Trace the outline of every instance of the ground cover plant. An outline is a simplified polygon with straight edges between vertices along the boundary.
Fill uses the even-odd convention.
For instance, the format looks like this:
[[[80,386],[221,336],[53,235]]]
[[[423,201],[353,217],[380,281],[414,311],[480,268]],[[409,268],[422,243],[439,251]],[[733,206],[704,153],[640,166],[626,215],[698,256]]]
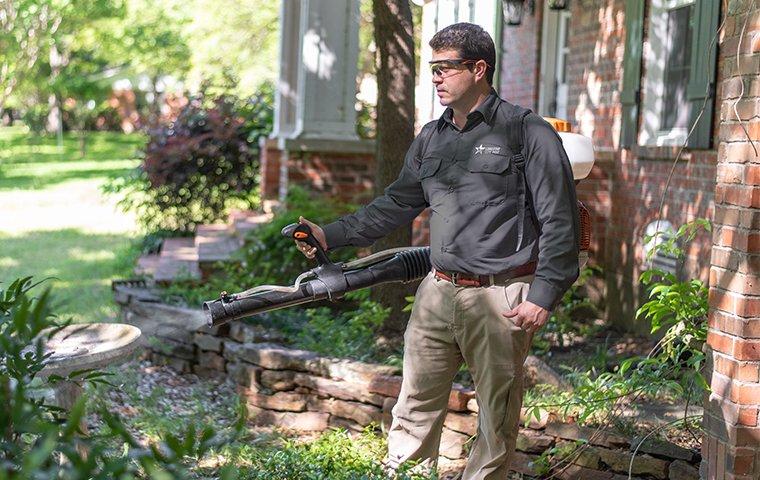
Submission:
[[[134,245],[137,234],[133,217],[115,212],[115,201],[103,199],[99,187],[114,175],[123,174],[138,165],[137,152],[146,139],[143,135],[108,132],[88,132],[88,154],[80,159],[77,136],[64,134],[61,149],[55,137],[32,134],[24,125],[0,128],[0,232],[0,282],[9,282],[12,278],[30,275],[40,278],[50,277],[59,313],[71,317],[77,322],[105,320],[116,316],[116,309],[111,299],[110,282],[112,278],[126,275],[133,267],[138,252]]]

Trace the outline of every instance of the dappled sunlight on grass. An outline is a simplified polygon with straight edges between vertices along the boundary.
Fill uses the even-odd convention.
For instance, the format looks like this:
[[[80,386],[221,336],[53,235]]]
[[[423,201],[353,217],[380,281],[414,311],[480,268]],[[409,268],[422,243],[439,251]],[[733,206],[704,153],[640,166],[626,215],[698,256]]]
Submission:
[[[22,126],[0,128],[0,247],[0,282],[6,284],[19,276],[33,276],[38,280],[49,278],[45,284],[53,288],[53,294],[62,317],[70,317],[77,322],[113,320],[117,313],[110,288],[111,279],[130,275],[137,253],[133,244],[136,233],[134,217],[118,211],[115,198],[105,198],[99,189],[105,180],[139,165],[138,150],[146,141],[143,135],[128,135],[112,132],[88,132],[86,155],[80,159],[79,140],[75,135],[64,134],[62,148],[58,147],[56,137],[35,135]]]
[[[45,283],[52,287],[55,300],[61,307],[57,310],[65,317],[71,316],[78,322],[104,321],[115,317],[116,309],[112,303],[110,285],[112,278],[129,275],[136,253],[131,236],[123,234],[96,234],[83,232],[77,229],[67,229],[58,231],[34,231],[16,235],[0,234],[0,262],[9,264],[0,274],[0,281],[7,283],[20,276],[33,276],[37,279],[51,278]]]

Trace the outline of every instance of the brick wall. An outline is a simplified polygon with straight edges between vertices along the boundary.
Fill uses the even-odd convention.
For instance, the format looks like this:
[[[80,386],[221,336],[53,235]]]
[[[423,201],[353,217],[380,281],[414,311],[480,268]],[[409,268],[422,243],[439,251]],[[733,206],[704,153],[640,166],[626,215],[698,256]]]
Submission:
[[[541,24],[541,7],[537,4],[535,15],[530,15],[526,9],[521,25],[517,26],[503,25],[502,54],[500,61],[500,85],[495,88],[505,100],[536,111],[538,102],[538,76],[540,61],[541,38],[540,34]]]
[[[323,145],[318,149],[295,149],[288,152],[288,184],[301,185],[336,198],[349,201],[366,202],[372,193],[375,173],[374,157],[373,153],[343,151],[339,146],[333,151]],[[274,140],[268,139],[261,143],[261,175],[259,185],[263,200],[277,199],[281,181],[280,174],[281,161],[283,152]]]
[[[591,290],[598,297],[606,296],[608,318],[622,329],[645,328],[634,324],[634,314],[640,299],[638,277],[643,267],[643,236],[645,226],[656,218],[660,200],[676,153],[671,148],[638,148],[623,150],[618,148],[621,106],[619,96],[622,85],[625,31],[625,0],[588,0],[584,2],[572,2],[567,61],[569,118],[574,130],[592,138],[596,151],[596,165],[589,177],[578,184],[578,196],[590,209],[594,225],[590,263],[603,267],[604,279],[591,283]],[[711,151],[687,151],[675,169],[665,200],[662,218],[677,226],[699,217],[711,218],[717,152]],[[540,64],[541,8],[534,16],[526,15],[521,26],[504,29],[501,90],[506,99],[534,107],[539,93],[536,81]],[[708,265],[706,253],[711,244],[709,236],[704,234],[691,245],[681,274],[708,280]]]
[[[622,85],[622,68],[624,55],[625,29],[625,0],[597,0],[596,1],[570,2],[571,14],[568,43],[570,50],[567,58],[568,102],[569,119],[577,132],[592,138],[596,149],[604,150],[617,148],[619,139],[621,106],[619,96]]]
[[[760,397],[760,159],[753,150],[750,139],[754,140],[756,148],[760,148],[760,5],[750,0],[731,2],[720,42],[723,53],[720,58],[721,70],[726,75],[720,108],[721,125],[718,136],[721,143],[718,151],[713,244],[710,272],[710,306],[708,344],[712,360],[711,392],[708,399],[704,423],[706,433],[703,442],[703,479],[760,479],[760,425],[758,421],[758,404]],[[740,66],[736,62],[737,45],[740,52]],[[748,130],[749,140],[740,123]]]

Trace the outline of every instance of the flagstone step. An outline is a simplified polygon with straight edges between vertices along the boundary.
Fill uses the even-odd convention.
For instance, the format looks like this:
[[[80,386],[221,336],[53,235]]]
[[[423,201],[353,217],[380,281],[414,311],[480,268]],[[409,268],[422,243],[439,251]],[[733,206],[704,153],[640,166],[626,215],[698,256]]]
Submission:
[[[160,259],[160,254],[144,254],[138,258],[137,263],[134,269],[134,273],[139,276],[144,277],[153,276],[158,266]]]
[[[158,263],[153,275],[155,282],[169,282],[181,279],[198,279],[201,277],[198,262],[198,250],[195,246],[194,238],[188,237],[182,237],[180,238],[170,238],[164,239]]]
[[[242,238],[249,232],[255,229],[259,226],[272,220],[273,215],[269,213],[264,213],[249,211],[234,211],[230,214],[229,221],[233,232],[238,236]]]

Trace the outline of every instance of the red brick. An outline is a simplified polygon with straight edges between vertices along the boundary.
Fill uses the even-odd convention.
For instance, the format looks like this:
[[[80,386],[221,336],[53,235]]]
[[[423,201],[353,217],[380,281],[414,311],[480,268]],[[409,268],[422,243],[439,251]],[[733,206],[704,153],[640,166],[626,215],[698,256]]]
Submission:
[[[738,142],[734,143],[720,143],[718,151],[719,149],[718,157],[721,162],[737,163],[760,162],[760,158],[756,157],[752,145],[747,142]]]
[[[760,185],[760,165],[749,165],[745,167],[744,174],[743,182],[747,185],[751,185],[756,186]]]
[[[735,403],[742,405],[750,405],[755,404],[758,398],[760,398],[760,384],[756,383],[740,382],[732,379],[731,390],[730,388],[731,393],[730,400]]]
[[[744,168],[742,164],[722,163],[717,166],[717,181],[721,183],[725,183],[738,184],[742,183],[744,172]]]
[[[744,339],[738,338],[734,340],[734,345],[733,354],[735,358],[739,360],[760,361],[760,339]],[[758,391],[758,395],[760,395],[760,391]],[[759,396],[755,398],[760,398]]]
[[[738,422],[741,425],[753,427],[758,425],[758,406],[751,406],[749,407],[743,407],[739,409]]]
[[[736,446],[744,446],[757,447],[760,443],[760,427],[729,427],[729,438],[734,440]]]
[[[731,270],[735,270],[744,273],[754,273],[760,271],[760,255],[754,254],[754,255],[747,252],[740,252],[726,248],[715,246],[712,248],[711,261],[712,265]]]
[[[760,318],[744,318],[717,310],[711,310],[709,316],[709,326],[724,333],[727,333],[738,337],[750,339],[756,339],[760,338]]]
[[[754,449],[740,448],[738,449],[734,449],[730,452],[731,458],[729,461],[729,471],[734,474],[743,475],[748,475],[753,474],[756,467],[756,452]]]
[[[729,355],[733,355],[733,347],[734,337],[727,335],[711,330],[707,334],[707,342],[713,350]]]
[[[720,184],[716,186],[715,195],[715,202],[730,204],[738,206],[756,208],[760,207],[760,187],[726,184]]]
[[[760,297],[752,297],[733,294],[733,293],[715,288],[710,288],[709,297],[709,301],[711,306],[720,310],[746,318],[753,317],[760,317]]]
[[[718,287],[725,290],[729,290],[735,293],[747,295],[760,295],[760,276],[743,274],[738,272],[722,269],[714,266],[710,271],[710,286]]]
[[[729,357],[716,352],[713,355],[714,371],[722,374],[732,379],[749,382],[760,382],[760,363],[756,362],[741,362]]]

